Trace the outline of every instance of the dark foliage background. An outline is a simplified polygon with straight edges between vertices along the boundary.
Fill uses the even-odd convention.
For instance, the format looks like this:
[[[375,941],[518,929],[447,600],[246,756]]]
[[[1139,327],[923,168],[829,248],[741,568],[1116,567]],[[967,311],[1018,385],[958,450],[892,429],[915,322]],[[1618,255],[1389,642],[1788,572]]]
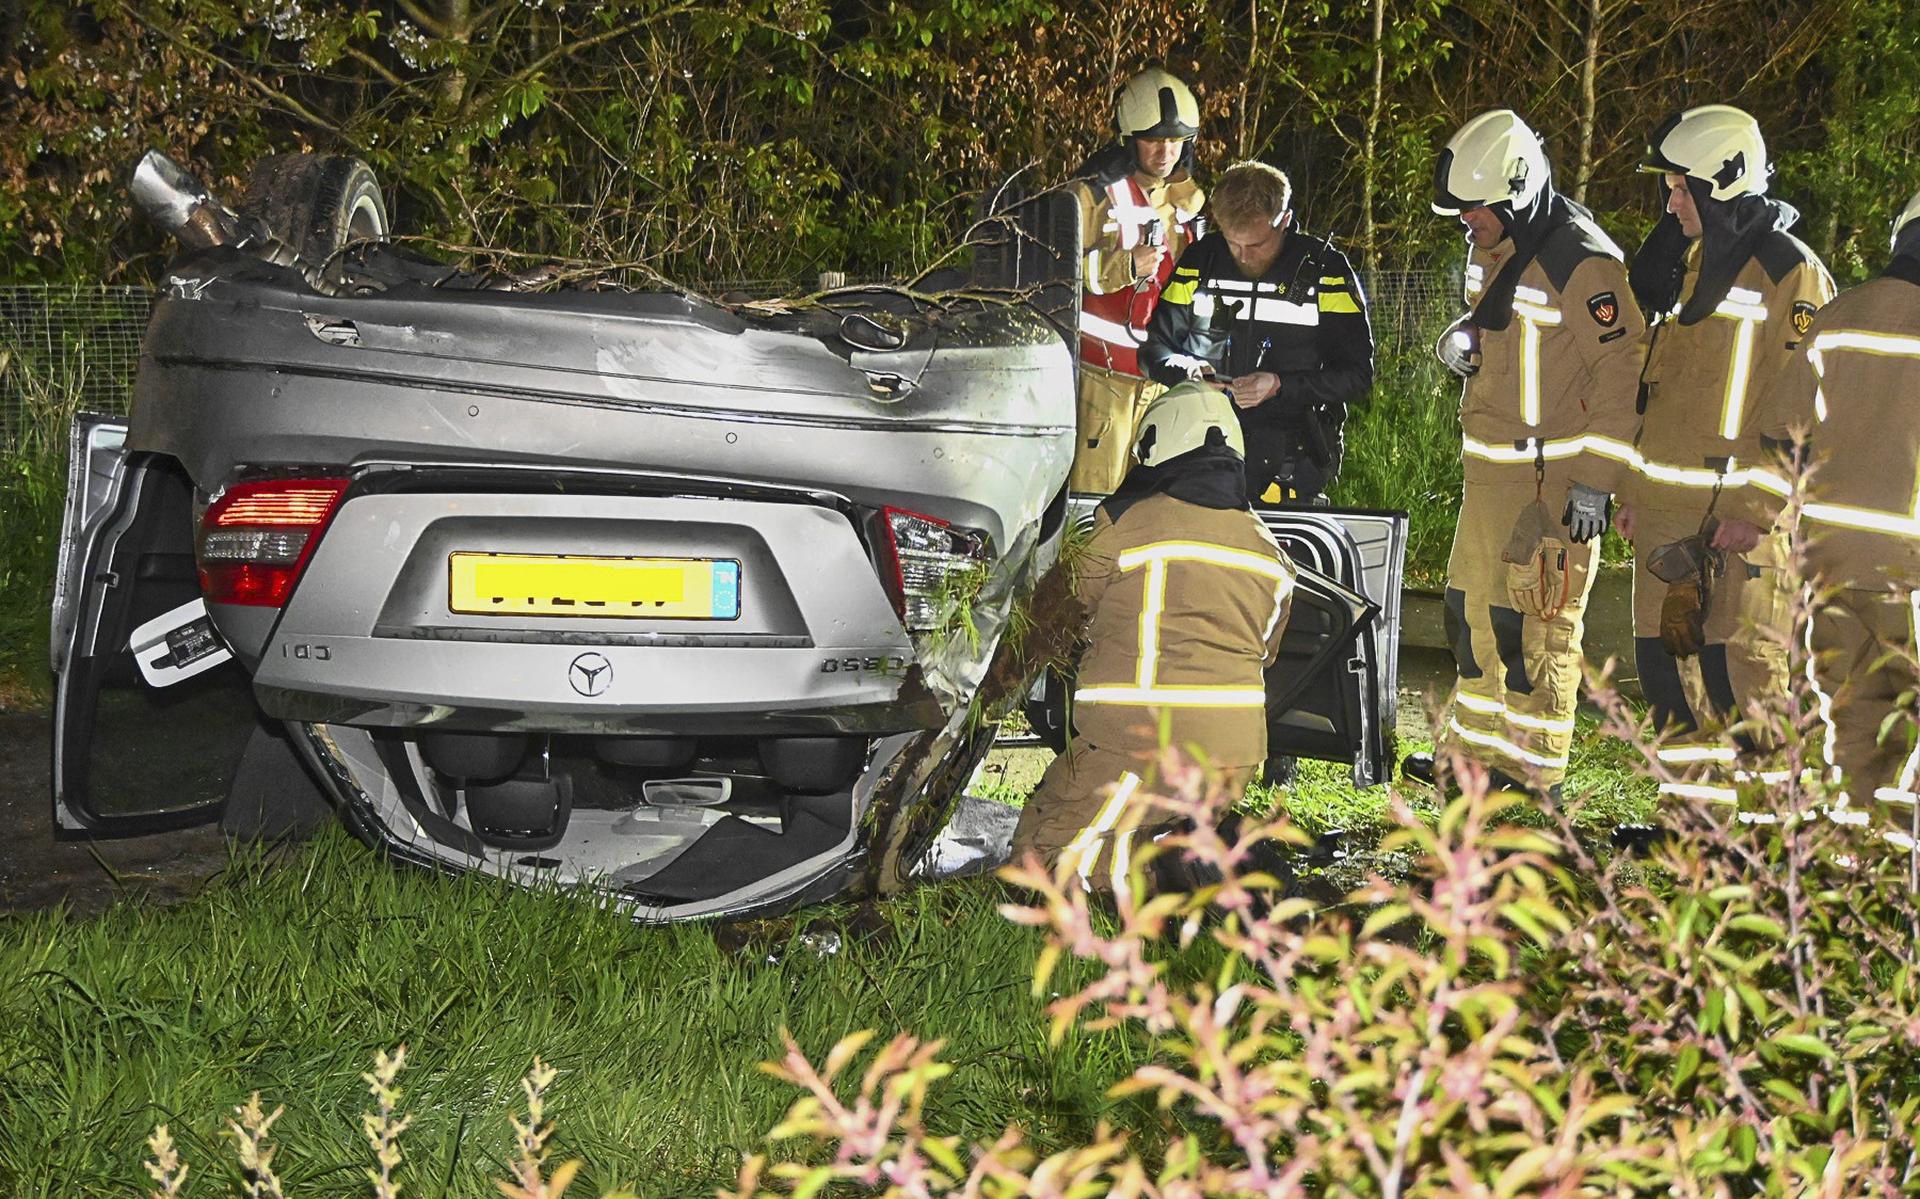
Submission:
[[[1594,205],[1629,245],[1655,213],[1653,188],[1632,170],[1647,131],[1676,105],[1714,101],[1740,103],[1760,117],[1783,164],[1777,190],[1806,211],[1803,233],[1849,277],[1878,262],[1887,220],[1919,183],[1920,7],[1890,0],[1211,0],[1176,6],[1036,0],[414,0],[16,0],[0,18],[0,281],[144,279],[162,248],[128,213],[121,178],[144,146],[164,146],[235,194],[256,156],[300,147],[363,155],[391,187],[397,227],[450,241],[642,264],[681,279],[806,278],[825,268],[869,274],[923,265],[964,226],[979,192],[1024,165],[1036,180],[1057,180],[1109,136],[1111,90],[1139,66],[1160,60],[1193,81],[1204,102],[1203,175],[1250,155],[1293,171],[1307,223],[1342,237],[1369,266],[1422,267],[1455,243],[1426,206],[1432,151],[1456,122],[1489,105],[1517,106],[1548,136],[1561,187]]]

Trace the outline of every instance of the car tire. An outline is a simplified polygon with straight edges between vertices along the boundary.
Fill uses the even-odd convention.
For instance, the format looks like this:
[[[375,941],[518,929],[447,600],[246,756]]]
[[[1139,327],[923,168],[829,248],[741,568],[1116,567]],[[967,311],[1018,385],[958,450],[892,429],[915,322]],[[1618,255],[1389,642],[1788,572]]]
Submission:
[[[261,219],[306,262],[315,265],[325,264],[350,242],[367,238],[382,239],[390,232],[387,209],[376,176],[366,162],[352,156],[291,153],[270,156],[256,163],[240,205],[243,211]]]
[[[856,780],[864,767],[871,743],[864,737],[830,736],[765,737],[758,745],[759,758],[766,773],[784,791],[801,795],[825,795],[843,790]]]
[[[257,725],[247,743],[229,790],[220,821],[221,831],[230,838],[243,841],[307,840],[335,819],[333,807],[300,758],[283,727]]]

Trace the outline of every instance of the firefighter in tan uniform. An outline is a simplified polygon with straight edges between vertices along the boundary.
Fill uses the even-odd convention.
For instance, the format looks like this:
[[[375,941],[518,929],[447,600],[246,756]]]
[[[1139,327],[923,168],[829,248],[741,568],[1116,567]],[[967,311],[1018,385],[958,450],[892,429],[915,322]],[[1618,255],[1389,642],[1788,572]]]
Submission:
[[[1583,621],[1598,541],[1608,522],[1611,496],[1631,458],[1643,322],[1628,297],[1621,253],[1582,208],[1554,192],[1540,140],[1513,111],[1495,110],[1470,120],[1448,143],[1437,164],[1435,212],[1460,216],[1471,244],[1464,289],[1472,310],[1442,336],[1435,353],[1465,381],[1460,404],[1465,491],[1448,568],[1444,618],[1459,673],[1445,744],[1488,767],[1497,786],[1533,786],[1551,792],[1566,770],[1581,672]],[[1433,756],[1413,754],[1402,766],[1410,778],[1434,782]]]
[[[1809,541],[1807,568],[1816,585],[1841,588],[1816,614],[1811,632],[1813,678],[1821,693],[1820,712],[1827,726],[1826,755],[1845,789],[1836,818],[1866,822],[1877,807],[1881,833],[1900,848],[1912,848],[1920,773],[1914,705],[1917,611],[1912,590],[1920,584],[1920,345],[1920,195],[1915,195],[1894,225],[1893,258],[1880,276],[1838,296],[1815,316],[1785,368],[1761,397],[1755,465],[1747,471],[1749,513],[1732,531],[1757,541],[1758,529],[1777,516],[1802,474],[1788,465],[1796,432],[1803,434],[1812,472],[1802,496],[1802,528]]]
[[[1751,116],[1727,105],[1709,105],[1677,113],[1654,132],[1643,169],[1664,175],[1667,212],[1636,256],[1631,274],[1635,295],[1652,320],[1639,400],[1642,419],[1633,474],[1625,485],[1614,525],[1634,546],[1633,602],[1636,665],[1656,726],[1676,735],[1657,752],[1688,781],[1662,785],[1669,792],[1731,803],[1738,796],[1724,776],[1736,748],[1714,734],[1733,724],[1753,699],[1786,691],[1784,533],[1774,533],[1747,555],[1702,553],[1721,519],[1739,515],[1720,498],[1742,481],[1739,447],[1750,434],[1759,395],[1790,358],[1817,312],[1834,294],[1830,276],[1813,251],[1785,231],[1799,218],[1794,208],[1766,195],[1770,170],[1760,129]]]
[[[1012,842],[1014,859],[1035,851],[1091,888],[1123,887],[1137,838],[1147,836],[1173,819],[1134,797],[1152,781],[1153,764],[1164,743],[1187,748],[1220,774],[1229,794],[1242,790],[1267,753],[1265,669],[1277,656],[1296,576],[1291,563],[1246,501],[1242,434],[1231,403],[1219,388],[1196,382],[1177,384],[1150,403],[1139,424],[1138,465],[1100,507],[1075,591],[1087,621],[1088,648],[1079,666],[1073,707],[1074,740],[1051,765],[1021,814]]]
[[[1116,98],[1116,122],[1121,141],[1087,162],[1072,187],[1082,207],[1083,287],[1080,322],[1081,365],[1077,449],[1068,484],[1073,491],[1106,494],[1117,488],[1131,466],[1134,426],[1145,405],[1162,387],[1148,379],[1138,357],[1152,313],[1181,253],[1202,234],[1200,214],[1206,197],[1192,178],[1193,141],[1198,132],[1199,104],[1182,80],[1154,67],[1130,79]]]

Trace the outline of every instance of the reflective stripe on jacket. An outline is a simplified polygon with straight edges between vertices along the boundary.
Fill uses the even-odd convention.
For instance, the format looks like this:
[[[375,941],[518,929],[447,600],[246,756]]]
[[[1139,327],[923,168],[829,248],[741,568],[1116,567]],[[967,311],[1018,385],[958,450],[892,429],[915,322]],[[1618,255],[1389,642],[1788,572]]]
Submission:
[[[1143,182],[1137,173],[1099,187],[1085,180],[1073,184],[1082,206],[1083,290],[1081,299],[1080,344],[1083,363],[1140,378],[1138,348],[1145,339],[1152,312],[1180,254],[1190,242],[1190,227],[1204,204],[1204,192],[1190,179]],[[1141,288],[1134,278],[1131,251],[1143,242],[1147,225],[1159,223],[1167,252],[1156,275]]]
[[[1158,725],[1167,720],[1173,745],[1197,744],[1215,766],[1251,766],[1266,758],[1265,666],[1276,658],[1295,583],[1294,567],[1263,524],[1247,509],[1211,509],[1159,494],[1133,504],[1113,523],[1102,509],[1078,573],[1077,595],[1090,612],[1090,646],[1079,665],[1073,720],[1077,732],[1101,748],[1151,750],[1159,745]]]
[[[1737,486],[1740,481],[1742,440],[1750,436],[1760,394],[1790,359],[1817,311],[1834,296],[1832,279],[1813,251],[1789,235],[1780,232],[1771,238],[1771,254],[1758,254],[1743,266],[1727,296],[1712,314],[1690,326],[1674,318],[1698,281],[1699,242],[1690,250],[1686,279],[1672,313],[1661,314],[1647,336],[1649,351],[1643,375],[1643,413],[1637,448],[1634,502],[1656,502],[1659,486],[1702,491],[1708,496],[1716,485]]]
[[[1768,524],[1784,507],[1793,479],[1780,454],[1798,429],[1807,431],[1814,470],[1803,511],[1813,541],[1808,550],[1810,568],[1825,582],[1878,590],[1890,584],[1920,584],[1920,381],[1920,286],[1883,276],[1841,294],[1816,315],[1789,362],[1760,398],[1745,497],[1756,523]]]
[[[1183,255],[1154,313],[1148,342],[1140,356],[1148,377],[1168,385],[1187,379],[1194,368],[1206,363],[1223,379],[1266,370],[1281,379],[1278,393],[1256,407],[1236,410],[1246,439],[1250,480],[1265,481],[1284,460],[1308,455],[1309,417],[1317,421],[1330,461],[1319,464],[1331,475],[1340,460],[1340,431],[1349,406],[1367,396],[1373,380],[1373,342],[1362,285],[1345,256],[1328,242],[1293,229],[1268,270],[1257,280],[1244,279],[1222,233],[1210,233]]]
[[[1467,481],[1491,468],[1497,473],[1514,464],[1579,458],[1575,479],[1599,490],[1614,491],[1632,458],[1643,322],[1630,294],[1619,248],[1592,223],[1581,218],[1554,231],[1522,273],[1514,296],[1512,321],[1505,330],[1479,332],[1481,369],[1464,383],[1460,414]],[[1509,239],[1488,250],[1473,248],[1466,271],[1465,295],[1472,306],[1515,247]]]

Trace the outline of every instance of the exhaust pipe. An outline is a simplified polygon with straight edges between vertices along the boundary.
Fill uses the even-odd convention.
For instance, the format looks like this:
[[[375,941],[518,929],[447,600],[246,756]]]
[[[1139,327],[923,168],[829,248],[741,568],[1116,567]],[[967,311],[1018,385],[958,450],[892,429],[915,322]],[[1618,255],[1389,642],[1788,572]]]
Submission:
[[[135,205],[154,225],[175,237],[187,226],[200,206],[211,202],[211,197],[205,186],[176,161],[157,149],[150,149],[137,163],[132,175],[131,192]]]
[[[315,289],[329,295],[334,292],[317,271],[257,218],[242,216],[212,196],[204,184],[175,159],[155,148],[142,155],[131,174],[130,189],[135,206],[150,222],[188,248],[197,250],[228,246],[245,251],[266,262],[297,269]]]

